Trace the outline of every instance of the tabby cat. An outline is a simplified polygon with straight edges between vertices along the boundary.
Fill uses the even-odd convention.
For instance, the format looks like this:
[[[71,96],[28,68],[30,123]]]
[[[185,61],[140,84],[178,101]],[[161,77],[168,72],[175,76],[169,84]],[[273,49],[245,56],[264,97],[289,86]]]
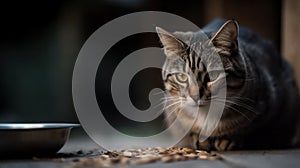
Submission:
[[[268,149],[292,147],[299,144],[298,130],[299,112],[299,96],[292,68],[281,56],[271,43],[247,28],[239,27],[235,20],[223,20],[219,19],[212,22],[208,25],[198,32],[178,32],[170,33],[157,26],[157,32],[163,47],[166,58],[162,71],[162,75],[166,91],[166,105],[165,113],[167,125],[171,125],[180,112],[181,116],[180,122],[183,126],[195,119],[193,126],[178,145],[198,149],[223,151],[224,150],[249,149]],[[225,102],[225,107],[220,120],[211,135],[204,141],[199,141],[199,134],[203,126],[203,122],[208,112],[211,101],[216,101]],[[226,79],[226,85],[224,86],[227,90],[225,100],[210,92],[212,87],[222,87],[222,80]],[[210,70],[213,63],[217,59],[221,59],[224,70],[223,73],[219,71]],[[213,49],[217,54],[210,54],[205,49],[211,44],[213,45]],[[199,115],[193,117],[189,109],[198,109]],[[180,134],[180,127],[173,129],[174,137]],[[208,39],[199,38],[204,32],[207,35]]]

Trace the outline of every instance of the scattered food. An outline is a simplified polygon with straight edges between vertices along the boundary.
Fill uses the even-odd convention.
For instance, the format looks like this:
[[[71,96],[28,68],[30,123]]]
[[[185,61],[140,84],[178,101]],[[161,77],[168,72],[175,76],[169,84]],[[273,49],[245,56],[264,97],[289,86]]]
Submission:
[[[200,150],[195,150],[187,148],[174,147],[170,148],[166,148],[156,147],[157,148],[135,149],[129,149],[118,151],[109,151],[99,155],[99,156],[88,158],[82,158],[74,160],[66,165],[64,168],[73,168],[89,166],[90,167],[107,167],[116,166],[117,164],[121,165],[125,165],[144,164],[148,163],[159,162],[157,161],[168,163],[177,161],[192,160],[200,159],[213,160],[222,159],[218,155],[204,151]]]

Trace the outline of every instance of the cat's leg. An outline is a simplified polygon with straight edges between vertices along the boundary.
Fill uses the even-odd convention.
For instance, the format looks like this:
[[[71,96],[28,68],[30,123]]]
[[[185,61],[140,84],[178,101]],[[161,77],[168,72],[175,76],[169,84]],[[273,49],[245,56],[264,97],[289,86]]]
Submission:
[[[210,151],[212,150],[223,151],[235,149],[237,146],[235,142],[235,141],[229,139],[223,138],[209,138],[201,142],[200,143],[199,138],[197,134],[191,134],[190,137],[192,141],[193,147],[193,148],[203,150]]]
[[[179,144],[176,145],[183,147],[188,147],[190,148],[204,150],[209,151],[211,150],[211,146],[209,140],[206,140],[202,142],[199,142],[199,134],[192,132],[188,134],[187,133],[186,137],[185,137],[181,140]]]
[[[181,147],[185,147],[195,149],[197,149],[197,145],[196,144],[197,140],[196,137],[197,139],[197,134],[195,133],[190,133],[186,135],[175,145]]]
[[[215,150],[220,151],[237,150],[244,149],[245,147],[245,143],[244,138],[243,136],[239,134],[239,136],[233,136],[233,135],[230,137],[222,137],[214,138],[211,142],[212,145]]]
[[[194,149],[196,149],[208,151],[212,150],[211,146],[212,147],[209,139],[207,139],[204,141],[200,142],[199,139],[199,134],[193,133],[191,133],[190,136],[191,142]]]
[[[202,142],[198,141],[197,142],[197,148],[201,150],[210,151],[212,150],[212,148],[211,144],[209,140],[206,140]]]
[[[218,151],[223,151],[230,150],[234,149],[234,148],[236,145],[237,144],[233,141],[229,139],[226,139],[219,138],[215,139],[213,144],[215,149]]]

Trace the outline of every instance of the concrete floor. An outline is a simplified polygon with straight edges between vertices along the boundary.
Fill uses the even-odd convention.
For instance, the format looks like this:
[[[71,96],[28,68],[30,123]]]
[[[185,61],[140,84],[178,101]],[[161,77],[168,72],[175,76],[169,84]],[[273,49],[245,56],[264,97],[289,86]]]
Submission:
[[[279,168],[294,167],[292,168],[300,167],[300,149],[288,149],[290,150],[262,151],[241,151],[219,152],[223,160],[217,160],[213,161],[207,160],[200,160],[184,161],[168,163],[164,163],[158,162],[149,164],[130,166],[128,167],[147,168],[156,168],[160,167],[165,168],[172,168],[176,167],[180,168],[184,167],[185,168],[206,168],[210,167],[217,168],[224,168],[231,167],[242,168],[246,167],[257,168]],[[60,168],[65,166],[69,161],[73,159],[72,157],[68,157],[63,161],[56,161],[51,158],[39,158],[38,160],[34,160],[30,158],[26,159],[16,159],[12,158],[6,159],[0,158],[0,168],[36,168],[40,167],[45,168]],[[78,136],[78,131],[75,130],[75,133],[72,133],[69,140],[65,146],[61,149],[59,153],[64,153],[75,152],[79,150],[89,151],[90,150],[99,148],[99,146],[89,139],[86,135],[82,136]]]

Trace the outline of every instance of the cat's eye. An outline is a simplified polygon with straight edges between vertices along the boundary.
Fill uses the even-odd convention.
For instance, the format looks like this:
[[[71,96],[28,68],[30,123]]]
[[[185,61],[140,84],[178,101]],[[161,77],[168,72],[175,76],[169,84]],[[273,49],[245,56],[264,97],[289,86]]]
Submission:
[[[175,75],[175,76],[177,80],[178,81],[184,83],[188,80],[188,76],[182,73],[178,73],[176,74]]]
[[[208,73],[208,74],[210,81],[215,81],[219,76],[219,72],[215,71],[212,71]]]

